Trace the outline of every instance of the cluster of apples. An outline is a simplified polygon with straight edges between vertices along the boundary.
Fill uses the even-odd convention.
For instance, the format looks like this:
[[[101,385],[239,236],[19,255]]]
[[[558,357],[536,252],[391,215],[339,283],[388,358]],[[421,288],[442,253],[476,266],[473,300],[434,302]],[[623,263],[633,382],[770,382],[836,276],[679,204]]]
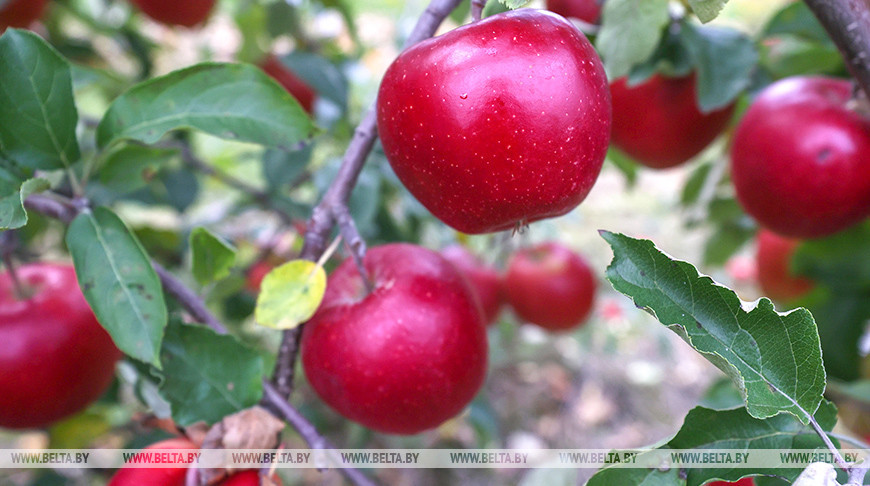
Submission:
[[[843,230],[870,216],[870,121],[866,109],[856,108],[851,83],[846,80],[821,77],[796,76],[773,83],[757,95],[736,128],[731,149],[731,174],[738,200],[744,208],[762,227],[758,237],[757,261],[760,285],[765,294],[777,300],[791,300],[804,294],[813,286],[808,280],[794,275],[789,269],[789,261],[800,239],[820,238]],[[658,75],[631,87],[625,77],[610,84],[613,107],[612,144],[648,167],[662,169],[677,166],[693,158],[711,143],[729,124],[734,111],[734,104],[704,114],[696,103],[696,75],[672,78]],[[597,23],[602,12],[599,0],[547,0],[547,8],[564,16],[578,18],[586,22]]]

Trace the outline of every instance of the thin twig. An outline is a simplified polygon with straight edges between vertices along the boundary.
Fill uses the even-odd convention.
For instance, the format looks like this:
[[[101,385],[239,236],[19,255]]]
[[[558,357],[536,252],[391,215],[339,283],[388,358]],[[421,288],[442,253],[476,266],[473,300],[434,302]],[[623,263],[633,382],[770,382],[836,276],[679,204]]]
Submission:
[[[208,310],[202,299],[182,282],[173,275],[160,264],[152,260],[152,265],[159,277],[165,291],[177,301],[182,304],[185,308],[196,321],[206,325],[215,331],[222,334],[228,332],[221,322]]]
[[[483,11],[486,5],[487,0],[471,0],[471,12],[472,20],[476,22],[477,21],[481,20]]]
[[[311,423],[286,401],[272,383],[264,381],[264,400],[289,423],[309,445],[312,449],[321,450],[331,450],[336,449],[329,441],[320,435]],[[351,468],[341,468],[340,470],[350,481],[359,486],[375,486],[374,482],[357,469]]]
[[[271,211],[281,218],[284,224],[289,225],[294,222],[294,218],[281,208],[275,205],[271,197],[267,192],[240,179],[224,171],[196,156],[191,150],[187,143],[169,145],[173,148],[176,148],[180,150],[183,162],[193,168],[221,182],[226,185],[247,195],[263,208]]]
[[[818,19],[836,45],[845,61],[849,71],[864,91],[866,95],[870,96],[870,6],[865,0],[805,0],[806,4]]]
[[[339,217],[347,210],[348,199],[369,154],[377,138],[377,121],[375,108],[370,108],[356,129],[344,155],[342,164],[335,178],[314,210],[308,223],[301,258],[316,261],[323,252]],[[287,397],[292,392],[295,366],[303,324],[293,329],[284,331],[276,362],[273,378],[276,387],[282,396]],[[432,0],[417,22],[405,44],[406,48],[433,36],[444,19],[460,4],[462,0]]]
[[[68,224],[74,219],[78,212],[76,208],[70,204],[55,198],[49,197],[43,194],[36,194],[28,197],[25,201],[25,207]]]

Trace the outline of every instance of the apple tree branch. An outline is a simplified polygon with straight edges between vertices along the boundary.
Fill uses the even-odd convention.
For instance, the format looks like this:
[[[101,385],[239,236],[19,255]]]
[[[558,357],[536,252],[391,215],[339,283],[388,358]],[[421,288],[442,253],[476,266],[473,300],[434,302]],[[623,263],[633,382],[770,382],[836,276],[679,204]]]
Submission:
[[[845,60],[848,69],[864,93],[866,97],[870,97],[870,4],[865,0],[805,0],[806,4],[818,19],[836,45]]]
[[[349,217],[348,200],[367,158],[377,139],[377,128],[376,109],[370,108],[356,129],[346,151],[340,168],[336,176],[313,211],[307,226],[304,243],[300,257],[312,261],[318,260],[326,248],[332,231],[338,223],[342,235],[357,257],[361,259],[366,247]],[[292,392],[295,366],[303,324],[295,328],[284,332],[278,354],[273,380],[278,391],[286,397]],[[406,48],[433,36],[446,17],[460,4],[462,0],[432,0],[417,22],[405,43]]]

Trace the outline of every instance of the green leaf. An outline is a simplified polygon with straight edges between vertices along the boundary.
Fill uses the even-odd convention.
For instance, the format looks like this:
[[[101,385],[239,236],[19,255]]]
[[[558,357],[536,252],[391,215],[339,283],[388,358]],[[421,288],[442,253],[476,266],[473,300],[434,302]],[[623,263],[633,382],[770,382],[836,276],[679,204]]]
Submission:
[[[728,0],[688,0],[690,6],[695,14],[702,22],[706,23],[711,21],[717,17]]]
[[[310,162],[313,149],[313,145],[309,145],[299,150],[289,152],[277,149],[271,149],[264,152],[262,160],[262,174],[271,192],[279,191],[285,185],[295,182],[298,177],[302,175]]]
[[[501,3],[505,5],[508,9],[512,10],[517,9],[523,7],[528,4],[532,0],[497,0]]]
[[[611,146],[607,153],[606,159],[624,175],[628,188],[633,188],[637,182],[638,164],[632,158],[615,148]]]
[[[586,484],[586,486],[610,486],[614,485],[649,486],[680,486],[685,485],[685,481],[679,478],[679,469],[675,468],[670,468],[666,470],[639,468],[627,468],[605,467],[595,473]]]
[[[735,254],[755,236],[756,232],[756,228],[751,225],[740,224],[740,221],[728,221],[716,228],[705,244],[703,256],[703,262],[705,266],[719,267],[725,264],[731,256]]]
[[[504,2],[500,0],[496,1],[487,1],[482,12],[482,18],[486,18],[497,14],[505,12],[511,10]]]
[[[632,86],[642,83],[656,73],[660,73],[668,77],[681,77],[689,75],[693,69],[693,59],[686,45],[684,37],[679,33],[674,33],[669,30],[662,36],[661,41],[651,56],[642,63],[633,66],[628,78],[628,85]]]
[[[360,41],[358,29],[356,23],[358,17],[353,7],[355,3],[348,0],[320,0],[323,5],[328,8],[333,8],[337,10],[341,16],[348,30],[349,35],[356,45],[360,46]]]
[[[462,0],[460,4],[454,9],[450,12],[449,18],[455,23],[459,25],[464,24],[470,13],[471,0]]]
[[[811,427],[785,414],[763,419],[752,417],[744,407],[728,410],[713,410],[700,407],[696,407],[688,413],[680,430],[668,443],[669,447],[675,449],[771,449],[780,450],[825,448],[824,444]],[[709,478],[717,478],[729,481],[735,481],[748,474],[779,476],[785,479],[794,480],[801,473],[801,469],[772,468],[747,470],[743,468],[708,468],[702,469],[688,468],[687,485],[691,486],[700,485]],[[838,420],[836,406],[827,401],[823,401],[814,416],[824,431],[831,431]]]
[[[66,237],[66,243],[72,257],[79,283],[85,297],[100,323],[112,337],[118,348],[131,357],[159,367],[159,350],[167,320],[167,312],[160,282],[142,246],[120,219],[108,209],[99,207],[91,211],[81,212],[70,225]]]
[[[69,65],[56,51],[37,35],[26,30],[10,29],[0,38],[0,121],[0,154],[19,165],[35,169],[51,170],[69,167],[81,157],[76,137],[76,128],[78,117],[73,97],[71,75]]]
[[[348,100],[348,82],[342,71],[332,62],[323,57],[316,54],[300,51],[294,51],[289,54],[280,58],[280,61],[302,80],[316,91],[319,96],[336,104],[342,112],[346,111]]]
[[[137,144],[126,144],[109,154],[99,172],[99,180],[107,188],[120,194],[126,194],[145,187],[157,174],[160,167],[177,156],[180,151],[173,149],[154,148]]]
[[[824,238],[806,241],[799,245],[793,258],[793,269],[798,273],[809,277],[841,292],[859,292],[870,291],[870,248],[867,244],[870,239],[870,224],[862,223],[848,229]]]
[[[632,67],[648,59],[655,51],[665,27],[669,23],[668,0],[609,0],[603,4],[602,23],[595,45],[602,57],[609,79],[613,80],[628,75]]]
[[[156,142],[169,131],[181,128],[194,128],[221,138],[254,143],[291,150],[297,143],[311,137],[315,130],[314,125],[294,98],[259,68],[245,64],[203,63],[137,84],[113,102],[97,129],[97,143],[102,148],[120,139],[133,139],[149,144]]]
[[[701,276],[691,264],[673,259],[656,249],[651,241],[634,239],[620,234],[601,232],[614,251],[614,258],[606,273],[607,278],[616,290],[632,298],[636,305],[649,311],[661,322],[680,336],[733,380],[745,398],[749,414],[762,420],[784,411],[792,414],[805,423],[818,407],[825,388],[825,376],[818,333],[811,314],[803,308],[784,314],[776,312],[770,300],[762,297],[750,311],[745,310],[735,293],[706,276]]]
[[[731,380],[726,377],[722,377],[711,385],[705,392],[698,404],[704,407],[719,410],[729,409],[743,406],[743,399],[739,391]]]
[[[842,57],[836,47],[832,44],[809,41],[790,35],[784,35],[762,45],[762,65],[776,78],[781,78],[800,75],[824,73],[829,74],[836,74],[842,72],[845,68]]]
[[[804,39],[826,44],[833,44],[824,28],[812,12],[804,2],[793,2],[788,4],[772,17],[763,30],[762,37],[780,36],[784,34],[797,36]]]
[[[805,275],[817,283],[817,290],[808,295],[800,303],[812,311],[818,326],[826,369],[829,374],[843,380],[858,379],[861,359],[858,344],[870,315],[870,248],[867,244],[870,233],[870,224],[865,222],[826,238],[806,241],[799,245],[792,260],[792,270],[798,274]]]
[[[665,444],[657,449],[688,451],[699,449],[736,449],[748,451],[756,449],[767,449],[782,450],[823,448],[824,444],[811,428],[785,413],[765,419],[754,418],[743,407],[727,410],[715,410],[702,407],[697,407],[689,411],[679,432]],[[591,478],[587,486],[650,484],[648,485],[679,485],[698,486],[712,479],[735,481],[747,475],[770,475],[793,480],[801,473],[801,469],[774,468],[764,469],[729,468],[712,466],[704,468],[668,468],[665,472],[655,469],[608,467],[602,469]],[[822,403],[814,417],[825,431],[830,431],[836,423],[836,407],[826,401]],[[684,479],[678,479],[677,472],[683,475]]]
[[[858,344],[864,332],[866,323],[870,318],[870,292],[849,292],[825,287],[811,293],[799,302],[802,306],[806,306],[813,314],[818,326],[826,372],[830,376],[843,380],[853,380],[860,377],[861,356]]]
[[[235,262],[236,250],[231,244],[202,227],[197,227],[192,232],[190,238],[193,272],[194,277],[201,286],[228,276],[231,268]]]
[[[682,205],[687,206],[697,202],[703,188],[714,165],[708,161],[697,166],[692,171],[682,190],[680,201]]]
[[[76,414],[59,422],[52,424],[49,430],[49,447],[56,449],[74,449],[87,448],[93,444],[94,439],[112,430],[112,425],[107,419],[105,415],[97,412],[93,407]]]
[[[321,303],[326,287],[327,278],[324,269],[313,262],[305,260],[293,260],[274,269],[264,278],[258,298],[255,313],[256,321],[261,325],[278,329],[292,329],[309,319],[315,312]]]
[[[696,26],[684,21],[682,33],[686,41],[686,45],[693,58],[697,74],[697,93],[700,110],[705,113],[724,107],[734,101],[750,84],[753,71],[758,61],[758,55],[753,42],[748,36],[734,29],[710,26]]]
[[[8,229],[14,229],[22,227],[27,224],[28,218],[27,214],[24,208],[24,201],[29,195],[46,190],[50,188],[50,184],[47,180],[40,178],[32,178],[20,183],[14,179],[7,179],[8,173],[0,166],[0,231]]]
[[[254,405],[259,401],[262,395],[262,381],[265,369],[262,357],[244,346],[231,336],[218,334],[203,326],[179,325],[168,326],[161,354],[163,369],[163,381],[160,386],[161,395],[170,403],[173,419],[182,427],[201,421],[211,424],[220,421],[223,417]]]

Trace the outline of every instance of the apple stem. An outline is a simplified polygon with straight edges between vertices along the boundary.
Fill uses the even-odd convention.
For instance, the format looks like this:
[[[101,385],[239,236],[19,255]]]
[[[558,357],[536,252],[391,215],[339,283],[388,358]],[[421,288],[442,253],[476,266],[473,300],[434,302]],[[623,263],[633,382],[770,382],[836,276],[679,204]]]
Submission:
[[[341,206],[336,208],[335,215],[339,228],[340,232],[344,237],[349,251],[355,263],[367,290],[367,295],[374,291],[374,287],[363,262],[366,251],[366,243],[359,233],[354,221],[349,212],[348,206]]]
[[[823,26],[837,47],[846,63],[848,69],[863,91],[870,97],[870,6],[867,1],[853,0],[804,0],[806,4]]]
[[[487,0],[471,0],[471,9],[472,21],[476,22],[477,21],[481,20],[483,11],[486,5]]]

